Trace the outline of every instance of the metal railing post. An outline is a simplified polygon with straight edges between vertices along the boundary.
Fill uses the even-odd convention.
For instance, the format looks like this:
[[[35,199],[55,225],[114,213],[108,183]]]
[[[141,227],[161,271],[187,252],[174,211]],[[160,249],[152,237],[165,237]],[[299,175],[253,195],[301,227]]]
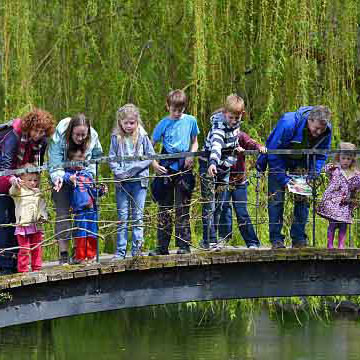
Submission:
[[[316,182],[316,157],[314,153],[313,158],[313,184],[312,188],[313,208],[313,247],[317,246],[316,245],[316,199],[317,195]]]
[[[261,176],[258,169],[256,169],[256,186],[255,190],[256,194],[256,205],[255,214],[256,222],[255,227],[256,235],[258,238],[258,217],[259,201],[260,183],[260,178]]]
[[[95,204],[97,215],[99,214],[98,211],[99,211],[98,206],[98,190],[99,192],[98,183],[98,177],[99,179],[98,170],[98,165],[99,165],[98,161],[96,161],[95,166],[96,171],[95,173],[96,195],[95,200]],[[97,236],[96,243],[97,243],[96,256],[96,262],[99,263],[99,236]],[[99,230],[98,222],[97,225],[97,235]],[[97,218],[98,220],[98,215]]]

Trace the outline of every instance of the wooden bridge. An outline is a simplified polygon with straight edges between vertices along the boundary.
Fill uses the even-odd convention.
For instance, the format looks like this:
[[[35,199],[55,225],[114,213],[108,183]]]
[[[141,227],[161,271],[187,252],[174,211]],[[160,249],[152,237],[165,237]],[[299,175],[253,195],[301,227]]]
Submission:
[[[198,252],[187,255],[175,255],[151,257],[138,257],[112,262],[103,260],[100,264],[69,266],[55,266],[36,273],[9,275],[0,278],[0,327],[79,314],[151,305],[220,299],[271,297],[345,295],[360,295],[360,249],[331,250],[310,248],[300,249],[284,249],[272,250],[263,248],[258,250],[238,249],[224,249],[220,252]]]

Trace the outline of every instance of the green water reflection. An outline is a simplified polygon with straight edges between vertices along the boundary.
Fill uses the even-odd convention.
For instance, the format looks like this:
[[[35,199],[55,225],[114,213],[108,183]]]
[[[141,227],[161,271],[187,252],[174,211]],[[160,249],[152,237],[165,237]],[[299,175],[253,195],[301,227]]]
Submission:
[[[13,360],[31,359],[35,360],[60,359],[98,359],[120,360],[157,359],[161,360],[184,359],[210,360],[215,359],[287,359],[345,359],[360,359],[360,322],[353,319],[337,318],[330,321],[312,320],[304,316],[300,318],[302,325],[292,316],[285,316],[281,321],[274,316],[270,318],[267,310],[262,310],[250,317],[239,314],[235,320],[229,321],[227,317],[220,314],[207,312],[205,316],[203,310],[180,310],[177,305],[163,307],[136,309],[96,314],[36,323],[4,329],[0,330],[0,359]]]

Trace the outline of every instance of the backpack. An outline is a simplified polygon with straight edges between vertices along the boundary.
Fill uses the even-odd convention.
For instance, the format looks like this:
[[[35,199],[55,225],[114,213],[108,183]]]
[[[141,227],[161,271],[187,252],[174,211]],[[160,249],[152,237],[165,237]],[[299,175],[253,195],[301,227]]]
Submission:
[[[11,120],[6,123],[2,124],[0,124],[0,147],[1,145],[9,134],[13,129],[13,120]]]

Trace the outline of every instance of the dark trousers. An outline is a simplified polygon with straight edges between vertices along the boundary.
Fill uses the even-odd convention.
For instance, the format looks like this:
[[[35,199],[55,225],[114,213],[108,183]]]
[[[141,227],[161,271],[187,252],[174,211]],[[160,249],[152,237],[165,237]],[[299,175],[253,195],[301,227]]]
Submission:
[[[6,224],[16,223],[15,212],[15,206],[13,201],[11,197],[7,195],[0,194],[0,250],[3,249],[17,246],[17,242],[14,233],[16,228],[12,226],[6,226]],[[9,250],[11,251],[0,252],[0,269],[9,270],[15,270],[17,266],[17,250]]]
[[[69,245],[71,241],[72,233],[71,234],[72,224],[72,220],[70,212],[70,193],[72,190],[69,184],[64,183],[60,191],[59,192],[53,191],[52,195],[55,206],[56,215],[55,232],[55,236],[59,243],[59,248],[60,252],[64,252],[69,250]]]
[[[173,212],[175,216],[175,235],[176,245],[180,248],[187,248],[191,242],[190,217],[190,205],[191,195],[179,182],[181,178],[180,176],[172,176],[171,181],[166,192],[158,203],[158,228],[157,232],[158,242],[158,248],[163,252],[167,252],[170,243],[173,226]]]
[[[269,230],[270,242],[273,244],[279,243],[284,244],[285,237],[281,232],[283,225],[283,221],[285,198],[285,187],[278,183],[275,176],[269,175],[268,180],[268,203],[269,225]],[[292,239],[292,245],[307,245],[307,236],[305,230],[309,214],[309,200],[304,196],[294,196],[294,205],[293,222],[291,226],[290,235]]]

